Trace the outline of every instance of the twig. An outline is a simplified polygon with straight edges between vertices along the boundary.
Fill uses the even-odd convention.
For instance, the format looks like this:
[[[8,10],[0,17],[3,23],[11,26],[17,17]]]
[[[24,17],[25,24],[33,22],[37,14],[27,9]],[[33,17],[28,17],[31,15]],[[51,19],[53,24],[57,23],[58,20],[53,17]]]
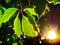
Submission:
[[[21,0],[20,1],[20,8],[19,13],[20,11],[23,16],[23,11],[22,4]]]
[[[31,4],[30,0],[28,0],[29,7]]]

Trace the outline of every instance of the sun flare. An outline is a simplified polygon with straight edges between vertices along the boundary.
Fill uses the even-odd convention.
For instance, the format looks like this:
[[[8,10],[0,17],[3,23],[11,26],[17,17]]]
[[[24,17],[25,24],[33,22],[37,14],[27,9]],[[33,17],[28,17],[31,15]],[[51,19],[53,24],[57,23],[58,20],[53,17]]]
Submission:
[[[57,38],[57,36],[55,32],[54,31],[50,31],[47,36],[47,40],[48,39],[52,40]]]

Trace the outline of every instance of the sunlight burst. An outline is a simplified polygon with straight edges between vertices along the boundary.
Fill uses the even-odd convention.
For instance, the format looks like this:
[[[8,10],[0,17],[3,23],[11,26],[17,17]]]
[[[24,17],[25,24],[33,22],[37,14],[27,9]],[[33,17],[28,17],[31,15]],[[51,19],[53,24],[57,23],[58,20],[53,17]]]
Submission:
[[[55,32],[54,31],[50,31],[47,36],[47,40],[48,39],[52,40],[57,38],[57,36]]]

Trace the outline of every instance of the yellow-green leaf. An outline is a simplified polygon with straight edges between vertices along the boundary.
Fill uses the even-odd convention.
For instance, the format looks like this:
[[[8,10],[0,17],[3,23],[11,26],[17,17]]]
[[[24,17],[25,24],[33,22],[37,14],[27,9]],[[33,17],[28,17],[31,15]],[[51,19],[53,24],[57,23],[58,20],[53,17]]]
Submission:
[[[12,45],[19,45],[17,44],[19,43],[16,42],[12,43]]]
[[[26,11],[25,12],[30,20],[35,23],[36,23],[35,18],[32,14]]]
[[[24,11],[27,11],[33,15],[39,16],[38,15],[37,13],[36,13],[34,8],[25,8]]]
[[[18,15],[17,15],[14,21],[14,29],[15,33],[19,38],[21,33],[21,28],[20,21],[18,17]]]
[[[23,16],[22,21],[22,29],[23,33],[27,36],[34,37],[38,36],[38,30],[37,32],[38,28],[35,26],[37,25],[35,25],[29,21],[29,19],[25,16]]]
[[[0,28],[2,23],[1,21],[2,15],[2,11],[0,9]]]
[[[60,4],[60,0],[46,0],[50,3],[54,3],[54,5],[59,4]]]
[[[9,20],[14,14],[18,9],[16,8],[8,8],[4,13],[2,17],[2,22],[4,23],[8,21],[9,21]]]

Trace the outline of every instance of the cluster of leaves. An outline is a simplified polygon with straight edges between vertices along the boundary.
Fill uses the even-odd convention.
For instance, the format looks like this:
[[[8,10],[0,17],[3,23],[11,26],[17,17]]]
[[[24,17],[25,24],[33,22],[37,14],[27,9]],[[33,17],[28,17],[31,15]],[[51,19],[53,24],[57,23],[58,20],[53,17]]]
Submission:
[[[8,45],[13,42],[9,42],[9,41],[11,41],[11,38],[15,38],[13,39],[16,42],[17,40],[20,39],[20,38],[22,34],[29,37],[35,37],[38,36],[40,32],[40,29],[39,26],[37,22],[40,16],[41,17],[42,15],[45,15],[46,10],[48,10],[49,9],[47,5],[47,2],[49,3],[49,2],[53,2],[54,4],[57,4],[57,2],[59,2],[59,0],[52,0],[50,1],[50,0],[0,0],[0,35],[2,36],[0,38],[3,38],[3,41],[5,43],[5,39],[6,39],[7,42],[9,42],[9,44]],[[13,43],[12,45],[19,45],[17,43]],[[1,34],[4,34],[4,35]],[[4,32],[6,32],[4,33]],[[5,34],[6,33],[6,35]],[[10,38],[10,37],[12,37]],[[17,39],[17,38],[19,38]],[[38,18],[38,19],[37,19]],[[4,36],[5,35],[5,36]],[[6,37],[6,38],[5,38]]]

